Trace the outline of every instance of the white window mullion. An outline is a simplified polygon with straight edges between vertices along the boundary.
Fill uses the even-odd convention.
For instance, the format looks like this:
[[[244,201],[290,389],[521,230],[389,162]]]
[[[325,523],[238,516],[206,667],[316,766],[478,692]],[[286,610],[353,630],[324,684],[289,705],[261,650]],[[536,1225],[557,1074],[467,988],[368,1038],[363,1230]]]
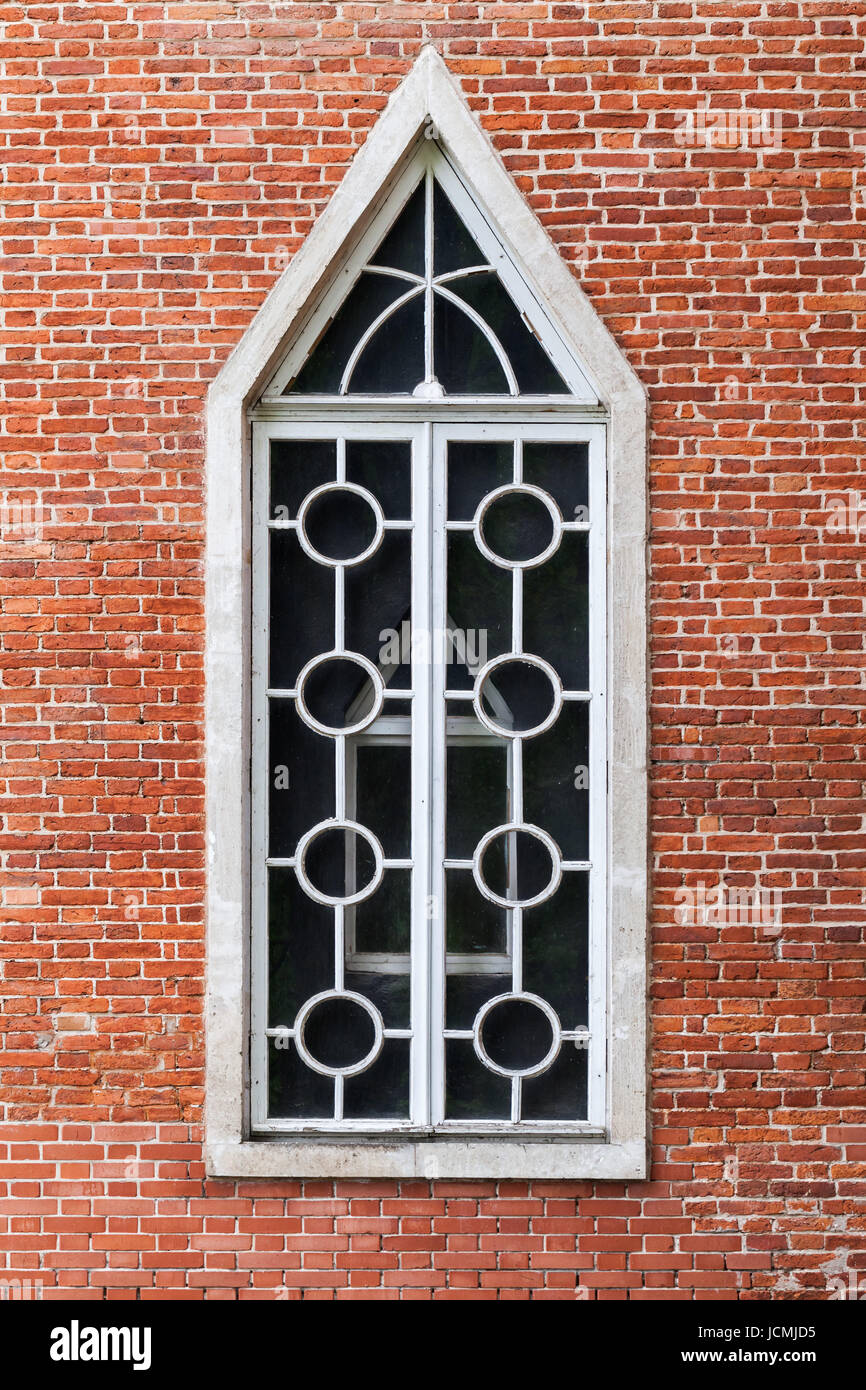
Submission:
[[[412,660],[412,738],[411,761],[412,793],[411,999],[412,1045],[411,1049],[410,1114],[414,1123],[422,1127],[430,1123],[431,1102],[428,1042],[431,1030],[431,1003],[429,987],[431,964],[431,896],[436,890],[431,884],[431,832],[434,807],[431,793],[435,755],[431,745],[432,715],[430,682],[426,668]],[[430,488],[432,427],[427,425],[415,431],[412,442],[412,570],[411,633],[430,629],[432,594],[430,552],[431,530]]]
[[[425,172],[425,228],[424,249],[425,269],[424,312],[424,353],[425,383],[432,383],[434,376],[434,350],[433,327],[434,312],[433,293],[433,199],[434,181],[431,168],[428,166]]]
[[[429,1047],[432,1103],[431,1124],[441,1125],[445,1112],[445,1063],[444,1046],[446,967],[445,912],[445,822],[446,800],[446,694],[447,669],[443,642],[431,653],[430,678],[432,753],[431,778],[432,810],[430,839],[432,868],[430,927],[431,947],[429,989],[431,1002]],[[430,572],[431,578],[431,631],[444,631],[447,624],[447,433],[445,427],[430,425],[428,429],[430,452],[428,489],[432,500]]]
[[[334,568],[334,652],[339,653],[345,652],[345,612],[346,570],[344,565],[338,563]],[[334,737],[335,805],[335,817],[338,822],[346,820],[346,763],[347,759],[346,736],[341,734]],[[342,992],[345,987],[345,907],[336,903],[333,908],[334,964],[333,990]],[[336,484],[343,484],[346,478],[346,439],[342,435],[336,439]],[[343,1120],[344,1092],[344,1079],[339,1075],[334,1078],[334,1101],[333,1116],[335,1123]],[[347,838],[346,849],[347,858],[351,857],[354,878],[354,855],[350,850],[351,840]]]

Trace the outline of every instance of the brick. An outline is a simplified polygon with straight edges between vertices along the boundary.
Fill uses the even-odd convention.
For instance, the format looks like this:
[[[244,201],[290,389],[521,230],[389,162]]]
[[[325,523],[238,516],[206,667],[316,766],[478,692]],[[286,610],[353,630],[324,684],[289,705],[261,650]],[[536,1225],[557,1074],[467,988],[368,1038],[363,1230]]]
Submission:
[[[863,667],[862,250],[866,181],[851,118],[855,18],[743,17],[719,0],[709,39],[686,5],[628,6],[377,4],[294,4],[290,18],[251,0],[127,4],[12,7],[12,89],[0,117],[5,157],[0,378],[8,447],[0,464],[2,512],[40,496],[47,515],[28,546],[0,531],[0,969],[4,997],[0,1062],[0,1242],[12,1277],[44,1279],[46,1298],[101,1299],[685,1299],[827,1297],[826,1264],[866,1267],[866,1241],[852,1218],[866,1163],[864,1028]],[[204,1177],[202,1141],[204,1075],[203,404],[207,389],[278,277],[278,259],[298,250],[425,37],[437,44],[505,163],[645,385],[650,403],[650,555],[653,1168],[648,1182],[213,1182]],[[677,144],[677,121],[710,90],[714,109],[747,110],[785,88],[782,148]],[[782,924],[682,921],[681,893],[760,884],[779,891]],[[849,530],[830,527],[839,502]]]

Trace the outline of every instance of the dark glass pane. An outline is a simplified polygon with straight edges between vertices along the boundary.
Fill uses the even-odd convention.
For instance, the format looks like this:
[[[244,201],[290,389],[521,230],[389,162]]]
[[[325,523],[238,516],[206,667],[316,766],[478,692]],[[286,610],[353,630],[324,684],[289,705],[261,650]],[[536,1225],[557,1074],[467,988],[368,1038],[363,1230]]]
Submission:
[[[293,854],[299,840],[310,826],[335,815],[334,772],[335,746],[333,740],[313,732],[300,718],[293,700],[270,700],[269,828],[269,854],[274,857],[289,857]]]
[[[588,857],[589,824],[588,749],[588,707],[586,703],[565,701],[552,728],[524,743],[523,762],[524,809],[526,820],[543,827],[556,841],[565,859],[583,860]]]
[[[347,440],[346,445],[346,480],[364,487],[376,497],[387,519],[405,520],[411,517],[411,445],[408,440]]]
[[[439,276],[453,271],[487,263],[487,258],[482,252],[468,231],[439,183],[434,182],[434,275]]]
[[[319,494],[307,508],[305,519],[305,529],[309,543],[324,559],[332,561],[352,561],[364,553],[375,540],[377,519],[370,501],[351,489],[338,486],[332,491]]]
[[[352,374],[348,389],[350,394],[411,394],[418,383],[424,380],[424,296],[419,294],[395,311],[375,333],[363,351]],[[405,291],[405,283],[386,277],[377,277],[399,286]]]
[[[449,532],[448,546],[447,610],[452,623],[463,630],[484,634],[488,659],[504,654],[511,648],[511,615],[512,581],[509,573],[486,559],[477,548],[473,534],[468,532]],[[457,680],[460,667],[456,664],[448,668],[449,688],[460,689],[472,684],[471,679]]]
[[[413,637],[411,624],[407,615],[395,626],[380,629],[378,634],[379,646],[375,660],[381,671],[387,688],[393,691],[411,689],[413,684],[412,675]],[[388,715],[411,714],[411,707],[407,700],[389,700],[386,711]]]
[[[313,901],[302,890],[292,868],[273,868],[268,870],[269,890],[269,1000],[268,1025],[272,1027],[291,1027],[303,1003],[309,998],[334,986],[333,909]]]
[[[433,650],[437,653],[442,652],[447,669],[446,680],[449,689],[471,689],[476,673],[488,660],[487,631],[479,628],[464,628],[452,623],[443,633],[438,635]]]
[[[587,689],[589,676],[588,550],[586,533],[564,533],[556,553],[541,566],[524,574],[524,649],[547,660],[559,674],[564,689]]]
[[[487,745],[477,745],[449,742],[447,749],[447,785],[446,852],[448,858],[469,859],[483,835],[493,826],[508,820],[507,773],[507,749],[505,741],[492,741]]]
[[[287,1048],[277,1047],[274,1039],[269,1039],[268,1065],[269,1115],[275,1118],[301,1118],[332,1119],[334,1112],[334,1081],[310,1069],[297,1053],[293,1040],[288,1040]]]
[[[369,842],[357,832],[340,827],[321,831],[309,845],[305,859],[306,876],[312,886],[320,893],[337,898],[350,897],[366,888],[373,880],[375,868],[374,856]]]
[[[545,999],[555,1009],[565,1028],[586,1026],[588,1019],[588,874],[580,872],[565,872],[555,896],[543,903],[523,912],[524,989]]]
[[[356,819],[379,837],[387,858],[408,858],[411,851],[411,753],[408,740],[403,745],[359,744],[356,753]]]
[[[555,694],[550,678],[542,668],[516,657],[498,667],[484,680],[481,690],[481,703],[484,713],[497,727],[519,731],[531,730],[544,722],[550,714],[554,704]]]
[[[507,945],[506,924],[506,909],[491,902],[480,894],[470,869],[448,869],[446,873],[446,950],[450,954],[504,953]]]
[[[368,658],[375,664],[389,657],[395,644],[400,648],[401,624],[409,617],[411,601],[411,545],[409,532],[386,532],[378,551],[367,560],[346,572],[345,583],[346,646]],[[394,688],[408,688],[412,683],[399,670],[390,677],[389,684]]]
[[[516,830],[502,833],[491,842],[482,856],[480,868],[482,878],[490,892],[511,902],[520,902],[531,899],[544,891],[552,878],[553,866],[549,849],[538,837],[527,832]]]
[[[565,521],[589,520],[588,455],[588,444],[584,442],[559,441],[526,442],[523,448],[523,480],[545,490],[554,498]]]
[[[522,394],[568,394],[568,388],[496,274],[489,272],[450,281],[448,287],[476,310],[498,339],[510,362]]]
[[[587,1052],[583,1049],[576,1049],[573,1042],[563,1042],[560,1053],[550,1067],[539,1076],[522,1082],[522,1118],[529,1120],[578,1120],[587,1118],[588,1093],[587,1080]]]
[[[480,1009],[488,1000],[510,991],[512,987],[511,974],[468,974],[448,972],[446,986],[446,1027],[450,1029],[471,1029]]]
[[[286,393],[335,394],[339,392],[342,375],[353,350],[367,329],[384,309],[406,291],[407,283],[399,279],[365,272],[361,276],[326,329],[294,381],[287,388]]]
[[[370,259],[370,263],[404,271],[421,276],[425,274],[425,188],[423,179],[409,199],[390,230]]]
[[[294,519],[304,498],[315,488],[334,480],[336,476],[336,445],[334,440],[272,440],[270,451],[270,518],[280,520]]]
[[[481,1043],[489,1058],[498,1066],[510,1071],[526,1070],[541,1063],[553,1044],[553,1034],[550,1020],[536,1004],[526,1000],[511,998],[494,1005],[485,1018],[481,1032]]]
[[[456,441],[448,443],[448,520],[473,520],[478,505],[486,495],[498,487],[513,481],[513,445],[511,441],[496,442],[478,441]]]
[[[406,969],[404,973],[390,973],[353,970],[350,959],[345,972],[345,988],[366,996],[379,1009],[386,1028],[408,1028],[410,1016],[410,991],[409,958],[407,954],[406,959]]]
[[[335,1069],[349,1068],[360,1063],[371,1051],[375,1042],[375,1027],[371,1015],[358,1001],[343,996],[324,999],[314,1006],[307,1017],[304,1030],[304,1039],[308,1052],[320,1065]]]
[[[411,701],[407,699],[388,699],[388,693],[386,689],[386,702],[384,708],[386,716],[397,715],[409,717],[411,714]],[[395,685],[399,687],[399,682],[395,676],[394,681]]]
[[[294,532],[274,530],[270,534],[270,685],[277,688],[293,688],[301,668],[314,656],[333,647],[334,633],[334,571],[308,557],[302,550]]]
[[[373,895],[353,908],[355,927],[355,951],[359,953],[388,953],[408,955],[411,946],[410,907],[410,871],[392,869],[385,872],[381,885]]]
[[[510,1119],[511,1081],[491,1071],[478,1060],[471,1040],[446,1040],[446,1119],[454,1120]]]
[[[360,1074],[346,1078],[344,1082],[344,1116],[348,1119],[362,1119],[409,1118],[409,1039],[386,1039],[378,1057],[370,1067]]]
[[[482,536],[489,549],[500,559],[510,562],[518,562],[535,559],[546,550],[553,537],[553,519],[549,510],[542,500],[527,492],[513,491],[502,494],[487,507],[482,522]]]
[[[442,295],[436,294],[434,298],[434,372],[447,394],[508,394],[508,384],[504,371],[493,349],[485,336],[465,313]]]

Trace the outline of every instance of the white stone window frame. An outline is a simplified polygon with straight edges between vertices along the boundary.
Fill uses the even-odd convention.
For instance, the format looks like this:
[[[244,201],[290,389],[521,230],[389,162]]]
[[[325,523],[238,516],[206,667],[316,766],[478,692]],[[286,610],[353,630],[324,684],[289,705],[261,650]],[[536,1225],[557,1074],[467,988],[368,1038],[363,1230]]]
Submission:
[[[434,49],[427,47],[392,99],[329,204],[210,389],[207,406],[206,690],[207,964],[206,1162],[209,1174],[224,1177],[437,1178],[641,1178],[647,1171],[646,1076],[646,496],[646,400],[640,383],[511,180]],[[315,398],[279,397],[277,372],[291,373],[323,296],[345,294],[345,271],[362,248],[384,200],[425,148],[433,138],[503,249],[495,269],[517,278],[539,307],[533,320],[544,323],[543,341],[575,394],[544,401],[546,419],[562,414],[607,428],[607,922],[606,1105],[603,1125],[543,1142],[521,1135],[330,1135],[251,1137],[249,1102],[250,967],[251,523],[252,420],[323,419]],[[456,399],[389,402],[384,416],[476,424],[489,419],[490,402]],[[340,405],[346,419],[368,419],[369,404],[353,396]],[[526,397],[498,399],[496,419],[511,409],[517,419],[527,408]]]

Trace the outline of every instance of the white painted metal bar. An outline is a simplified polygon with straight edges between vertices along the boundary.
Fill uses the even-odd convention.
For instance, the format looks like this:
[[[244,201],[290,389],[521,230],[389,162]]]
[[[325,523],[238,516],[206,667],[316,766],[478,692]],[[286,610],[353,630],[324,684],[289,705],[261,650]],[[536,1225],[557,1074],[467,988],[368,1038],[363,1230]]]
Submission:
[[[560,1036],[563,1041],[587,1042],[591,1035],[587,1029],[579,1028],[570,1030],[560,1029]],[[443,1035],[449,1039],[471,1039],[475,1037],[474,1029],[450,1029],[446,1028]],[[286,1030],[271,1030],[278,1033]]]
[[[463,278],[467,276],[476,275],[482,273],[489,273],[493,271],[493,267],[486,263],[476,265],[447,272],[441,274],[433,277],[433,285],[437,286],[448,283],[449,281]]]
[[[345,907],[335,902],[333,906],[333,927],[334,991],[343,991],[345,984]],[[338,823],[346,819],[346,740],[344,735],[337,735],[334,739],[335,810]],[[334,652],[345,652],[345,565],[335,564],[334,569],[335,612],[334,617]],[[336,442],[336,481],[338,485],[346,481],[346,441],[344,435],[339,435]],[[334,1118],[337,1122],[343,1118],[344,1086],[342,1074],[333,1078],[334,1094]],[[351,852],[351,837],[346,834],[344,852],[347,858]],[[345,892],[350,896],[352,884],[346,881]]]
[[[334,989],[341,991],[345,988],[345,907],[341,904],[335,904],[333,909],[334,913]]]
[[[293,1027],[280,1026],[265,1029],[266,1036],[278,1038],[291,1038],[295,1036],[297,1030]],[[412,1038],[412,1029],[405,1029],[384,1027],[382,1031],[385,1038],[406,1039]]]
[[[425,221],[424,254],[425,275],[424,286],[424,362],[425,382],[430,383],[434,378],[434,314],[433,291],[434,223],[433,204],[434,182],[431,168],[428,166],[425,172]]]
[[[568,861],[562,860],[560,866],[564,872],[589,871],[592,867],[591,861]],[[461,870],[473,870],[475,860],[445,858],[444,862],[445,868]]]
[[[267,523],[268,529],[278,531],[295,531],[299,529],[297,520],[270,519]],[[410,531],[414,528],[412,521],[384,520],[382,524],[384,530],[400,531],[401,530]]]
[[[446,670],[440,653],[436,653],[430,669],[431,727],[431,878],[430,1026],[429,1051],[431,1106],[430,1115],[434,1128],[445,1119],[445,1059],[444,1030],[446,1014],[447,952],[445,839],[447,774],[446,705]],[[431,502],[430,562],[432,623],[442,630],[447,624],[447,471],[448,463],[446,430],[441,426],[429,425],[430,479],[428,486]]]
[[[391,859],[382,857],[382,867],[386,869],[411,869],[414,865],[414,859]],[[295,867],[297,860],[294,856],[284,857],[274,857],[268,856],[265,861],[267,867]]]
[[[414,692],[410,689],[388,687],[383,691],[383,698],[392,700],[401,699],[411,700]],[[297,699],[297,688],[285,688],[269,687],[266,692],[268,698]]]
[[[512,567],[512,649],[515,654],[523,653],[524,602],[523,569],[518,564]],[[512,990],[516,995],[523,992],[523,908],[515,907],[510,910],[512,937]],[[523,741],[519,738],[511,739],[513,776],[512,785],[513,810],[512,818],[515,823],[522,823],[524,819]],[[523,482],[523,441],[519,436],[514,440],[513,455],[513,482],[517,487]],[[511,1119],[514,1124],[521,1119],[522,1088],[518,1077],[513,1078],[511,1096]],[[514,858],[513,877],[517,879],[519,868],[518,861],[517,834],[510,831],[509,839]],[[509,882],[509,889],[517,886]],[[519,888],[514,895],[519,896]]]
[[[280,423],[289,421],[319,423],[326,416],[332,421],[348,419],[364,423],[368,429],[377,423],[441,421],[451,424],[489,422],[492,410],[501,418],[528,419],[534,415],[544,422],[557,415],[575,423],[605,423],[607,412],[595,403],[577,403],[566,395],[511,396],[500,393],[477,393],[448,397],[427,398],[353,394],[349,396],[320,395],[276,396],[266,392],[249,412],[250,420]]]
[[[365,271],[370,273],[397,278],[423,287],[425,282],[423,278],[411,272],[370,262],[365,267]]]
[[[452,531],[474,531],[475,527],[474,520],[456,520],[447,522],[447,530]],[[568,522],[562,521],[559,526],[562,531],[589,532],[591,522]],[[274,522],[275,526],[293,524]]]
[[[431,687],[424,668],[412,662],[412,741],[411,745],[412,813],[411,841],[414,864],[411,887],[411,952],[410,1005],[413,1036],[410,1059],[410,1116],[416,1125],[429,1126],[431,1110],[431,1076],[429,1046],[431,1010],[430,978],[432,945],[431,938],[432,851],[431,846],[434,767],[433,761]],[[432,604],[429,551],[432,528],[430,479],[431,467],[432,427],[429,423],[415,430],[412,440],[412,489],[415,530],[413,536],[411,567],[411,621],[416,628],[432,628]]]

